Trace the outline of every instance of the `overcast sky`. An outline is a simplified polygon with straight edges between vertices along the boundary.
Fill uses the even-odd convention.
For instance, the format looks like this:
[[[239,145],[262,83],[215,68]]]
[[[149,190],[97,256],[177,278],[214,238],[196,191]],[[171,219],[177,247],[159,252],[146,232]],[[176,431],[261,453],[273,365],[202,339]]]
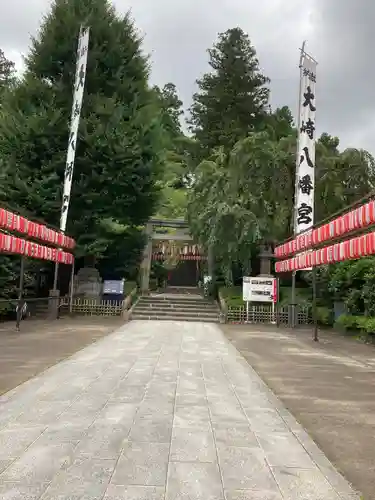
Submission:
[[[298,98],[298,49],[307,38],[307,49],[319,62],[317,77],[317,123],[319,133],[324,131],[340,137],[342,146],[364,147],[374,154],[375,150],[374,86],[375,70],[372,53],[375,36],[373,25],[375,17],[375,4],[374,0],[203,0],[114,0],[114,4],[122,14],[131,7],[137,26],[145,36],[144,49],[152,55],[153,81],[159,85],[171,81],[175,83],[185,107],[189,106],[196,78],[208,69],[206,49],[212,46],[218,33],[238,25],[248,33],[257,50],[262,69],[271,79],[272,106],[289,105],[295,115]],[[50,0],[0,0],[0,46],[9,58],[13,59],[19,68],[23,65],[21,54],[27,53],[30,36],[36,34],[42,16],[49,8]]]

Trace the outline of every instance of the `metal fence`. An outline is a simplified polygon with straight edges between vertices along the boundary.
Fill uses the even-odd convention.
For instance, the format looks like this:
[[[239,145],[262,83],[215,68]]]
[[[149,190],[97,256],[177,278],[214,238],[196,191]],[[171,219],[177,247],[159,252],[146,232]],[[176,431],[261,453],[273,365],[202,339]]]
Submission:
[[[226,315],[226,323],[232,323],[243,324],[247,323],[256,324],[276,324],[290,326],[292,321],[292,312],[293,310],[291,305],[278,306],[273,310],[272,306],[268,305],[249,305],[248,309],[244,306],[232,307],[228,307]],[[295,309],[296,325],[305,325],[311,323],[311,316],[309,306],[296,306]]]

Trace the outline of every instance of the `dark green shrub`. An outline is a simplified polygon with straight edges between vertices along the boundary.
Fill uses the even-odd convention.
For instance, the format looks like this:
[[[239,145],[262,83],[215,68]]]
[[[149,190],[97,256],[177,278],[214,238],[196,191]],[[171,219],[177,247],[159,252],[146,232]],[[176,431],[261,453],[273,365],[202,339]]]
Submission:
[[[360,319],[363,319],[359,323],[363,332],[370,336],[374,336],[375,334],[375,318],[373,317],[364,317]]]
[[[342,315],[335,321],[335,326],[338,330],[346,332],[355,331],[360,329],[360,327],[361,317],[350,315]]]
[[[317,318],[318,324],[325,326],[332,326],[334,322],[334,315],[332,309],[328,307],[323,306],[319,306],[318,308],[317,306]]]

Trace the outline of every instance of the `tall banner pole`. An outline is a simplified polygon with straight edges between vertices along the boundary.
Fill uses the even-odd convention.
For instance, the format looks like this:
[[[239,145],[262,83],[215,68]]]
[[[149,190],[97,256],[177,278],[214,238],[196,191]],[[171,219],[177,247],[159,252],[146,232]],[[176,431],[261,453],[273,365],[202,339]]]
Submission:
[[[298,175],[297,175],[299,164],[299,138],[301,122],[301,108],[302,92],[303,70],[303,56],[305,49],[306,41],[303,41],[302,46],[300,50],[300,56],[299,67],[300,73],[299,84],[298,103],[297,126],[298,135],[297,138],[297,145],[295,177],[295,203],[293,209],[293,231],[294,237],[296,234],[296,199],[297,189]],[[294,329],[296,325],[296,295],[295,291],[296,285],[296,271],[292,271],[292,290],[291,325]]]
[[[305,41],[301,49],[300,66],[300,88],[299,103],[298,126],[298,143],[296,165],[295,201],[294,214],[294,233],[296,237],[303,232],[312,231],[314,223],[315,199],[315,129],[316,103],[315,99],[317,62],[310,55],[305,52]],[[315,328],[314,339],[317,340],[316,303],[316,270],[314,266],[312,270],[313,274],[313,311]],[[295,273],[292,293],[295,305]],[[295,324],[295,316],[292,323]]]
[[[74,166],[80,118],[83,99],[86,74],[89,40],[89,28],[81,26],[79,35],[76,62],[76,71],[74,84],[72,109],[71,116],[67,154],[63,189],[62,204],[60,222],[60,230],[63,234],[66,229],[71,193]],[[53,290],[57,290],[58,270],[58,263],[56,261]]]

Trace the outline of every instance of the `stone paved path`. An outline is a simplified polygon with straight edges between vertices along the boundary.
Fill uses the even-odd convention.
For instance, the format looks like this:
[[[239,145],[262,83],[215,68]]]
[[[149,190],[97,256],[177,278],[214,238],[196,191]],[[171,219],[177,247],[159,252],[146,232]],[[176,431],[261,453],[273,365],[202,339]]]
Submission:
[[[177,322],[132,322],[0,398],[0,498],[4,500],[140,500],[303,500],[347,500],[356,498],[346,481],[339,475],[302,429],[215,325]]]

